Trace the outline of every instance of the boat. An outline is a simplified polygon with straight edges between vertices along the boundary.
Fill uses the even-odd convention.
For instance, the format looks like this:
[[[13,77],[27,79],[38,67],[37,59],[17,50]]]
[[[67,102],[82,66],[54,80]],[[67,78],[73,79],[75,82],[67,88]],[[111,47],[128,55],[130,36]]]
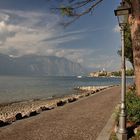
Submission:
[[[77,78],[82,78],[82,76],[77,76]]]

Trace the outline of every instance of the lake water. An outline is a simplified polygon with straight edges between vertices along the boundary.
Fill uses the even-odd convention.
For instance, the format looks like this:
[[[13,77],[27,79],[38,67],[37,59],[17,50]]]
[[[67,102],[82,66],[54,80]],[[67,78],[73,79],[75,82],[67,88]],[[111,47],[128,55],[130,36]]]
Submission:
[[[120,84],[121,80],[120,78],[107,78],[103,77],[101,78],[83,77],[81,78],[73,77],[29,77],[9,76],[0,76],[0,103],[11,102],[25,100],[38,99],[42,98],[46,98],[54,96],[58,96],[57,97],[69,94],[72,94],[76,92],[78,92],[74,90],[75,87],[80,86],[94,86],[99,85],[97,86],[104,85],[115,85]],[[131,78],[127,78],[127,83],[129,84],[133,83],[133,79]]]

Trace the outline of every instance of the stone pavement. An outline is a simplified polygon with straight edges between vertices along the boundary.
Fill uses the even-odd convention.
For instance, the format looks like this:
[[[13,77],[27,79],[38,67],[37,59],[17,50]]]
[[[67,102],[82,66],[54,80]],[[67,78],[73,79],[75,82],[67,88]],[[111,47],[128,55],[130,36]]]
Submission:
[[[44,112],[36,116],[21,120],[14,123],[8,126],[2,127],[0,129],[0,140],[96,140],[96,139],[108,121],[115,107],[119,102],[120,98],[120,87],[112,87],[114,88],[107,89],[91,96],[81,99],[73,103],[70,103],[65,105],[61,107],[58,107],[52,110]]]

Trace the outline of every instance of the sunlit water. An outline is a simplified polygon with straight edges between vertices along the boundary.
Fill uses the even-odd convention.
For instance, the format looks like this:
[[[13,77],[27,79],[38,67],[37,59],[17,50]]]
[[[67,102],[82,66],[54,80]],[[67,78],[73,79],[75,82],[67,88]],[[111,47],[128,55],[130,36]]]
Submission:
[[[121,80],[120,78],[104,78],[106,77],[99,78],[83,77],[81,78],[73,77],[29,77],[9,76],[0,76],[0,103],[9,102],[19,101],[24,100],[38,99],[52,97],[57,97],[69,94],[72,94],[76,92],[78,92],[74,90],[75,87],[80,86],[90,86],[99,85],[97,86],[104,85],[115,85],[120,84]],[[127,83],[129,84],[133,83],[133,79],[131,78],[127,78]]]

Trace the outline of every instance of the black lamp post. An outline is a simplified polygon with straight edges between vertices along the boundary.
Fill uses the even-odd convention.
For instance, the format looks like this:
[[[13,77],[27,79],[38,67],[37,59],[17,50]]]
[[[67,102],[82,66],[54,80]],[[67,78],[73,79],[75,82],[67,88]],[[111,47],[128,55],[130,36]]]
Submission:
[[[122,67],[121,65],[122,74],[121,91],[121,108],[119,120],[118,135],[119,140],[127,140],[127,136],[126,123],[126,109],[125,100],[126,88],[126,84],[125,67],[125,59],[124,42],[124,34],[125,28],[128,22],[128,18],[130,13],[131,13],[131,9],[127,3],[123,2],[119,4],[121,5],[115,10],[114,11],[116,17],[117,15],[119,25],[121,29],[120,32],[121,30],[121,41],[122,45],[121,43],[122,51],[121,61]]]

